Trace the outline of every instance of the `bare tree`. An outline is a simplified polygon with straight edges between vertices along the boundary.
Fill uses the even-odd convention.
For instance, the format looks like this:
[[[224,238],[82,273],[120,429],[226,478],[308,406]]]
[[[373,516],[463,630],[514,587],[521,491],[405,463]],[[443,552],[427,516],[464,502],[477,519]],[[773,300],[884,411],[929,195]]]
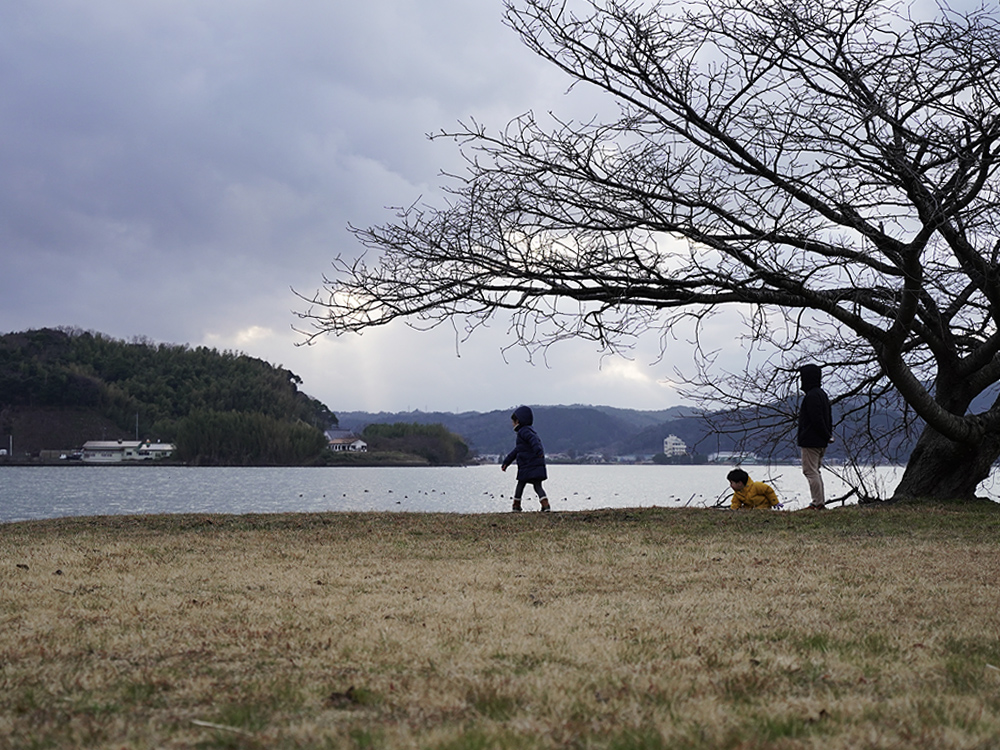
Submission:
[[[746,336],[771,356],[741,373],[700,372],[701,392],[738,405],[764,402],[787,389],[795,365],[811,360],[825,365],[862,422],[885,397],[898,397],[925,425],[895,496],[971,497],[1000,453],[1000,402],[970,414],[972,401],[1000,379],[1000,212],[997,171],[1000,155],[1000,27],[994,10],[957,13],[941,5],[933,17],[916,18],[913,9],[886,0],[717,0],[697,2],[509,0],[505,19],[529,48],[581,85],[597,87],[618,103],[619,114],[608,121],[543,123],[529,112],[496,133],[474,122],[440,135],[460,141],[468,170],[453,177],[447,206],[402,209],[391,224],[354,231],[378,257],[373,261],[341,259],[303,317],[313,323],[312,335],[358,331],[402,318],[420,326],[458,320],[469,331],[508,310],[519,342],[530,348],[570,337],[590,337],[613,351],[652,327],[668,333],[730,305],[746,312]]]

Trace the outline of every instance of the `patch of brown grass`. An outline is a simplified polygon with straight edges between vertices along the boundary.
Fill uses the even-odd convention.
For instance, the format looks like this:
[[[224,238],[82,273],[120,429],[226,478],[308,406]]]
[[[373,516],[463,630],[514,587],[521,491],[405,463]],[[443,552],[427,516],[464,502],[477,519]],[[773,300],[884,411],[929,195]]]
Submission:
[[[1000,745],[1000,513],[996,506],[919,506],[793,513],[657,509],[521,515],[345,514],[246,516],[107,517],[0,525],[0,747],[96,747],[685,748],[791,748],[990,747]]]

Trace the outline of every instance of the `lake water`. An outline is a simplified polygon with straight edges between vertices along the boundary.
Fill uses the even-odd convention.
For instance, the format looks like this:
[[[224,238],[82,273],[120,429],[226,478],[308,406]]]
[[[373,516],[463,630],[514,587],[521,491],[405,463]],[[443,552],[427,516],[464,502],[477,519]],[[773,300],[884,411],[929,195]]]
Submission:
[[[508,511],[515,482],[513,468],[504,474],[497,466],[377,468],[361,467],[301,468],[206,468],[139,466],[72,466],[42,467],[0,466],[0,522],[71,516],[138,514],[224,513],[229,514],[347,511],[381,511],[485,513]],[[546,487],[554,511],[572,511],[620,507],[707,507],[730,497],[725,466],[551,465]],[[787,510],[808,505],[808,488],[798,466],[746,467],[753,478],[771,483]],[[876,470],[882,496],[889,494],[901,469],[887,466]],[[824,470],[828,500],[846,493],[845,484],[831,472]],[[1000,494],[995,475],[980,487],[980,494],[999,499]],[[530,486],[525,490],[524,509],[531,512],[539,507]]]

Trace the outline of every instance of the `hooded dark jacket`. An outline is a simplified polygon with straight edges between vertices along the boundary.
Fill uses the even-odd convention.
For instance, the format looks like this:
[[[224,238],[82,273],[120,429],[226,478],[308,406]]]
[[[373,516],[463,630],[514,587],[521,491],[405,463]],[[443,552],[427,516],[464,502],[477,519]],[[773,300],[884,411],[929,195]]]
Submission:
[[[830,403],[827,395],[821,387],[822,370],[818,365],[809,364],[799,368],[801,389],[804,393],[800,408],[798,430],[798,446],[810,448],[825,448],[829,445],[832,434],[832,416]]]
[[[512,416],[517,418],[519,424],[516,428],[516,442],[515,447],[506,457],[503,462],[504,467],[516,462],[518,467],[517,480],[542,480],[547,479],[544,451],[541,441],[532,426],[533,422],[533,415],[531,409],[526,406],[520,406],[514,411]]]

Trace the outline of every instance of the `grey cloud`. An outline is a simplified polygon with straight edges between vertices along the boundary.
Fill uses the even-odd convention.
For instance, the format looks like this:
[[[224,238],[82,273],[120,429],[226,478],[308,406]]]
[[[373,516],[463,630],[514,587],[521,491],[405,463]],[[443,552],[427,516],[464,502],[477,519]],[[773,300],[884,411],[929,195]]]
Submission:
[[[359,377],[372,377],[360,359],[423,375],[431,382],[415,383],[383,367],[377,375],[382,408],[422,393],[422,405],[443,409],[458,391],[492,409],[490,394],[511,387],[489,382],[511,377],[499,353],[504,326],[469,348],[459,365],[449,337],[429,337],[401,328],[384,335],[294,350],[292,286],[308,294],[316,288],[334,255],[360,252],[345,226],[383,222],[392,217],[385,207],[436,197],[440,168],[456,169],[461,162],[453,143],[427,141],[424,135],[471,116],[496,127],[529,108],[548,108],[563,91],[558,76],[533,58],[501,23],[502,3],[461,0],[298,0],[175,0],[171,2],[86,1],[0,3],[0,316],[5,330],[67,324],[126,338],[140,334],[162,341],[242,348],[318,378],[306,388],[335,408],[376,407],[352,389]],[[559,374],[545,373],[540,380],[554,382]]]

